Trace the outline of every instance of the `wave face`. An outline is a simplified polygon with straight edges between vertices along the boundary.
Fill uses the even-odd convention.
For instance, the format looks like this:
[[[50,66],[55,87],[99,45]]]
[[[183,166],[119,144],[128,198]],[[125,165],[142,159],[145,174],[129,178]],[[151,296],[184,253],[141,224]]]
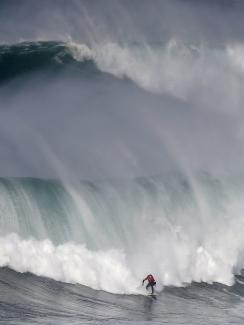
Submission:
[[[115,293],[139,293],[143,290],[138,285],[146,272],[154,273],[159,283],[158,290],[163,285],[181,286],[185,283],[198,282],[217,282],[229,285],[233,284],[235,274],[243,268],[244,241],[243,236],[243,183],[239,178],[222,180],[216,179],[207,174],[199,175],[190,181],[177,174],[169,176],[150,178],[142,178],[129,181],[65,184],[54,181],[31,179],[1,179],[0,186],[1,207],[0,212],[1,235],[0,242],[0,265],[9,267],[20,272],[31,272],[35,274],[45,276],[61,281],[86,285],[94,289],[100,289]]]

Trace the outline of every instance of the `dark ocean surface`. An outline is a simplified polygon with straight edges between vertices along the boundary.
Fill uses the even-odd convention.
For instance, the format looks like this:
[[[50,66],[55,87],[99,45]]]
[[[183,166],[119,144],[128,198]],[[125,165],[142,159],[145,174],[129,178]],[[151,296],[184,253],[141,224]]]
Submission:
[[[28,273],[24,274],[17,273],[7,268],[2,268],[0,285],[1,293],[0,310],[1,324],[99,324],[145,324],[149,322],[153,324],[207,324],[243,324],[243,297],[244,291],[243,282],[244,278],[240,276],[237,280],[243,281],[231,287],[215,284],[211,285],[194,283],[184,288],[165,287],[163,291],[157,294],[155,299],[148,296],[138,295],[114,295],[102,291],[98,291],[79,285],[67,284],[36,276]]]

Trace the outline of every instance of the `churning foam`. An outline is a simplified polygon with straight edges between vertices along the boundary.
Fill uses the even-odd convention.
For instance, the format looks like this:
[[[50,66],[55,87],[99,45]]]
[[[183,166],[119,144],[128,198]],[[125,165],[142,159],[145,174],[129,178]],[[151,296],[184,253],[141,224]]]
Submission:
[[[94,289],[101,289],[115,293],[121,293],[136,292],[136,288],[138,284],[135,277],[131,274],[126,264],[125,255],[120,251],[111,249],[107,251],[89,251],[85,245],[78,245],[70,242],[65,244],[56,246],[49,240],[38,241],[34,239],[23,240],[17,234],[11,234],[4,237],[0,238],[0,266],[7,266],[19,272],[31,272],[37,275],[49,277],[56,280],[72,283],[79,283],[90,287]]]

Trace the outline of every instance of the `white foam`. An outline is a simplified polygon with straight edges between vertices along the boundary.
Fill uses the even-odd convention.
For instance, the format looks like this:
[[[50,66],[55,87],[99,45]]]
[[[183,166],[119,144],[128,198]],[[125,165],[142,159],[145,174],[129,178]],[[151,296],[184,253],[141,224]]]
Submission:
[[[31,272],[39,276],[45,276],[60,281],[72,283],[78,283],[89,286],[95,289],[102,289],[110,292],[117,293],[135,292],[137,284],[136,278],[132,276],[126,264],[125,256],[122,252],[117,250],[99,251],[90,251],[83,245],[79,245],[72,243],[67,243],[62,245],[54,246],[50,240],[38,241],[34,239],[23,240],[17,234],[11,234],[4,237],[0,238],[0,265],[9,267],[19,272]]]
[[[67,44],[75,60],[79,61],[90,60],[94,59],[94,56],[92,51],[87,45],[83,44],[76,43],[71,41],[70,40]]]

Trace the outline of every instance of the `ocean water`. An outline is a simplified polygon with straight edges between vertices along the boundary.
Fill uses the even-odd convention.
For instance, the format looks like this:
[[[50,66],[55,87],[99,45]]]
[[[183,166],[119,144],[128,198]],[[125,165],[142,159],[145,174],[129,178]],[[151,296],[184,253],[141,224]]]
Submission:
[[[244,71],[243,2],[174,0],[155,1],[153,5],[148,1],[52,1],[10,0],[0,2],[0,293],[0,324],[195,324],[244,324],[244,202],[243,95]],[[150,297],[141,281],[151,272],[157,281],[155,297]]]
[[[78,184],[65,184],[58,181],[28,178],[1,179],[0,185],[1,199],[1,235],[0,239],[1,291],[1,322],[13,324],[41,323],[39,324],[94,323],[128,324],[149,322],[179,324],[191,322],[195,324],[205,324],[207,316],[209,322],[214,324],[233,323],[241,324],[243,320],[243,306],[242,302],[244,293],[242,272],[243,260],[243,218],[240,213],[240,195],[243,191],[244,182],[240,179],[216,180],[205,174],[196,176],[195,185],[202,194],[200,202],[191,184],[178,174],[165,177],[138,178],[131,181],[118,181],[82,182]],[[146,273],[153,273],[157,279],[156,298],[149,297],[141,282]]]

